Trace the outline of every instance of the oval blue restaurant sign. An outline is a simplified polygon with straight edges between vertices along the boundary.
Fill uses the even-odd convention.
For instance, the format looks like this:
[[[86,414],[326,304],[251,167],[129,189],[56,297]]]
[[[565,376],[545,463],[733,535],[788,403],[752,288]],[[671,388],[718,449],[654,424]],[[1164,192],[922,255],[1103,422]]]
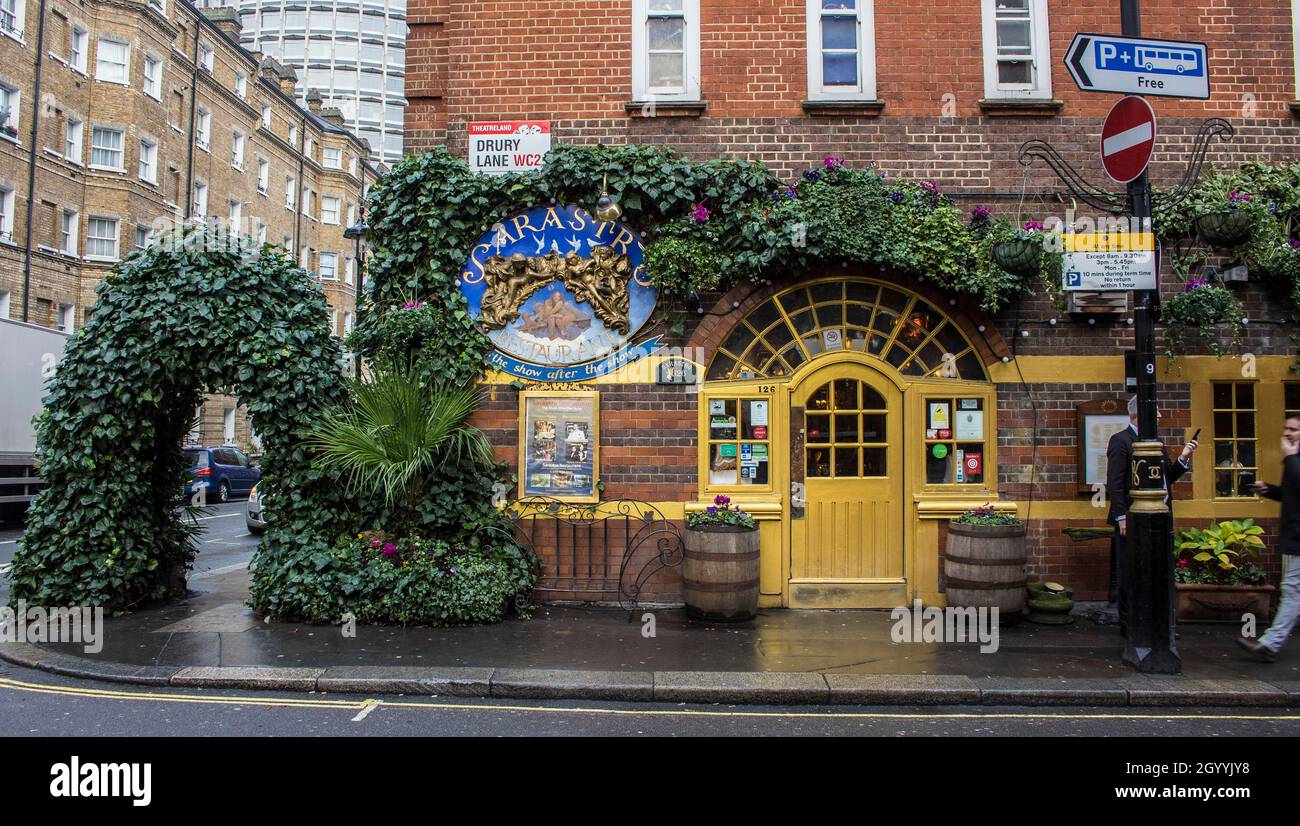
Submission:
[[[513,215],[492,226],[472,249],[459,282],[472,316],[480,323],[496,349],[490,358],[495,367],[520,377],[540,381],[581,381],[609,372],[656,349],[658,337],[629,347],[629,339],[644,325],[655,308],[657,293],[643,269],[643,247],[637,234],[620,222],[600,222],[582,207],[568,205],[537,208]]]

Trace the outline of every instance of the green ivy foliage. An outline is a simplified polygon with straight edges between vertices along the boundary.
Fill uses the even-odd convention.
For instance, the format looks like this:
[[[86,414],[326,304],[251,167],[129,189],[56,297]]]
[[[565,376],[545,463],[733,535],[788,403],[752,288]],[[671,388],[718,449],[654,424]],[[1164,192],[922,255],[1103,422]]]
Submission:
[[[322,291],[287,257],[224,232],[189,226],[160,237],[145,250],[133,253],[98,286],[99,298],[88,321],[67,346],[37,422],[37,455],[45,485],[32,504],[24,537],[10,572],[13,599],[48,605],[95,605],[119,613],[143,602],[183,595],[185,569],[195,556],[192,534],[175,516],[187,464],[180,445],[206,387],[241,396],[265,445],[262,486],[275,519],[259,554],[262,561],[303,545],[321,532],[322,514],[346,513],[335,483],[313,468],[300,438],[313,425],[321,405],[342,396],[340,348],[327,329],[327,306]]]

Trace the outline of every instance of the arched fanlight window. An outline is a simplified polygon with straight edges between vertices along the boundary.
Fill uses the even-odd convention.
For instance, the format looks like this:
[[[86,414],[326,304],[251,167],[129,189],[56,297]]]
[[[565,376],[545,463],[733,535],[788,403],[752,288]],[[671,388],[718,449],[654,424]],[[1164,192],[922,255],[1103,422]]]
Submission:
[[[767,299],[736,324],[715,355],[706,374],[707,380],[778,378],[790,375],[803,363],[824,354],[847,349],[874,355],[906,375],[944,377],[983,381],[988,379],[982,362],[968,340],[951,318],[925,299],[898,286],[865,279],[837,279],[796,286]]]

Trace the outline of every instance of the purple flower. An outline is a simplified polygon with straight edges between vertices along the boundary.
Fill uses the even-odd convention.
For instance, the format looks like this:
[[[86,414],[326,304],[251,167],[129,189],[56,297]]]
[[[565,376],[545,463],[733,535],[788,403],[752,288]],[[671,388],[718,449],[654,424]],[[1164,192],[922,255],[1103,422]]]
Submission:
[[[1288,240],[1290,245],[1293,249],[1300,250],[1300,238],[1293,238]]]
[[[731,502],[730,498],[724,495],[717,495],[714,500],[714,504],[722,508],[727,508]]]
[[[784,188],[783,192],[789,199],[794,200],[798,200],[798,195],[796,190],[794,186],[790,186],[785,188]]]
[[[1209,286],[1209,283],[1203,279],[1191,279],[1185,286],[1185,292],[1189,292],[1197,288]]]
[[[450,568],[450,573],[455,574],[459,573],[458,572],[458,566],[454,565],[453,564]]]
[[[844,162],[842,157],[832,156],[827,156],[824,160],[824,165],[827,170],[836,170],[844,167]]]
[[[1251,195],[1234,190],[1229,193],[1228,199],[1230,208],[1234,208],[1239,204],[1251,202],[1253,199]]]
[[[1023,226],[1024,230],[1032,232],[1045,230],[1044,224],[1039,221],[1028,221]]]
[[[382,550],[383,556],[390,558],[395,555],[397,548],[392,542],[383,545]]]
[[[879,176],[882,180],[888,177],[888,172],[886,171],[881,171],[880,173],[879,171]]]
[[[710,515],[716,515],[719,509],[714,506],[708,506],[705,511]]]
[[[406,301],[402,306],[402,309],[411,309],[418,308],[424,306],[424,302],[418,300]]]
[[[898,204],[902,203],[905,199],[904,194],[900,191],[894,191],[889,194],[890,199],[893,203]]]
[[[928,194],[934,195],[938,193],[938,187],[933,180],[926,180],[921,182],[920,186],[922,190]]]
[[[991,210],[981,205],[973,208],[971,214],[972,219],[976,221],[983,221],[988,219],[991,214]]]
[[[816,170],[810,170],[805,172],[803,177],[807,180],[811,182],[815,182],[819,180],[822,174]]]
[[[690,219],[695,222],[700,223],[707,222],[710,216],[710,211],[701,203],[697,203],[694,208],[689,214]]]

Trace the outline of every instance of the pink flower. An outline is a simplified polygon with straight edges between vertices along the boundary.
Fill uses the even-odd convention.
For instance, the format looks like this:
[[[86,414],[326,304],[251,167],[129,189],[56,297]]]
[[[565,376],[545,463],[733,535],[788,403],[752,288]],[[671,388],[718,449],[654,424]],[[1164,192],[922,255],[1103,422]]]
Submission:
[[[424,306],[424,302],[418,300],[406,301],[402,306],[402,309],[409,309],[418,308]]]
[[[710,211],[702,203],[697,203],[694,208],[689,214],[690,219],[698,223],[704,223],[710,218]]]
[[[834,170],[842,168],[844,165],[844,161],[842,157],[832,156],[827,156],[824,160],[824,165],[827,170]]]
[[[395,545],[391,542],[383,545],[382,552],[383,555],[390,558],[395,555],[397,549]]]
[[[379,548],[381,544],[381,542],[377,539],[373,540],[372,539],[371,546],[373,548]]]

